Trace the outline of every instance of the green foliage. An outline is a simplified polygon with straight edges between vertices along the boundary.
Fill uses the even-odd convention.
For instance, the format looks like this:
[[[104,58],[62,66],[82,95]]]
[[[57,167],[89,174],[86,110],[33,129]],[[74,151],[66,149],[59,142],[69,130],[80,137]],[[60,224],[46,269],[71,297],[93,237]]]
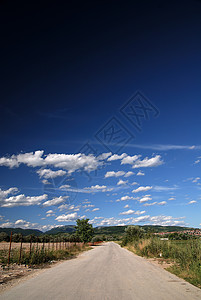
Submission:
[[[75,231],[75,226],[73,225],[64,225],[66,226],[57,227],[50,229],[52,230],[46,231],[46,234],[49,234],[47,235],[52,234],[50,235],[54,234],[53,235],[60,233],[74,233]]]
[[[140,239],[144,237],[145,233],[144,229],[142,229],[142,228],[138,226],[131,225],[129,226],[125,229],[125,234],[122,240],[122,246],[128,245],[127,244]]]
[[[52,246],[44,248],[41,244],[35,245],[32,247],[31,252],[27,249],[23,248],[21,253],[21,257],[20,262],[21,264],[30,265],[30,266],[43,264],[49,262],[53,260],[67,259],[75,255],[81,251],[87,250],[89,246],[85,246],[78,244],[71,244],[69,248],[68,246],[65,248],[60,248],[60,243],[58,243],[56,249],[55,248],[56,244],[53,251]],[[19,263],[20,249],[21,248],[11,248],[10,264],[11,263]],[[0,250],[0,262],[2,265],[6,265],[8,261],[8,249],[2,249],[4,250]],[[63,247],[63,244],[61,244],[61,247]]]
[[[169,240],[187,240],[191,238],[193,238],[188,235],[189,234],[181,233],[183,234],[175,232],[168,235]]]
[[[93,243],[98,242],[100,241],[104,241],[103,240],[102,236],[97,235],[95,236],[91,239],[92,244]]]
[[[0,242],[3,241],[8,242],[10,239],[9,235],[5,232],[0,232]]]
[[[8,234],[10,236],[12,230],[13,235],[15,233],[19,233],[23,235],[24,236],[31,235],[40,236],[43,232],[39,230],[35,229],[30,229],[14,228],[0,228],[0,232],[4,232]]]
[[[76,231],[76,235],[78,235],[81,241],[85,243],[91,241],[91,240],[93,236],[94,231],[92,226],[93,225],[88,223],[89,219],[81,219],[83,220],[77,219],[76,224],[77,222]]]
[[[11,232],[11,230],[13,234],[18,233],[23,235],[24,236],[32,235],[37,237],[46,236],[62,235],[75,233],[75,229],[76,230],[74,225],[64,225],[66,226],[57,227],[50,229],[52,230],[47,231],[44,233],[39,230],[33,229],[11,228],[0,228],[0,233],[3,232],[10,236]],[[102,227],[98,227],[94,228],[94,234],[97,235],[102,235],[113,236],[118,239],[122,237],[125,231],[125,229],[129,226],[100,226]],[[153,233],[166,232],[181,231],[189,229],[194,229],[192,228],[176,226],[167,226],[149,225],[145,225],[143,226],[138,226],[144,229],[146,233]]]
[[[170,240],[166,241],[156,237],[153,237],[149,239],[143,239],[134,241],[129,245],[133,245],[136,254],[143,256],[150,257],[154,257],[162,259],[169,259],[175,263],[169,270],[178,276],[179,276],[200,287],[201,287],[201,239],[179,240]]]

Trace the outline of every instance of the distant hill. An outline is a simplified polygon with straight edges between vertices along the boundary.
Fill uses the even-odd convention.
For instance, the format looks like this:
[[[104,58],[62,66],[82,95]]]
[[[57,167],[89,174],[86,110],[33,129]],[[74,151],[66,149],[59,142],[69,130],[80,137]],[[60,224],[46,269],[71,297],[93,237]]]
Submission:
[[[39,230],[35,229],[30,229],[14,228],[1,228],[0,226],[0,232],[4,232],[8,234],[9,235],[11,234],[11,230],[13,234],[15,233],[19,233],[23,235],[23,236],[32,235],[30,234],[37,236],[39,236],[43,234],[43,232]]]
[[[192,230],[196,228],[185,227],[179,226],[168,226],[152,225],[145,225],[143,226],[139,226],[141,227],[147,231],[147,230],[151,230],[150,231],[155,233],[164,232],[171,232],[180,231],[189,230],[187,229]]]
[[[129,225],[125,226],[105,226],[95,227],[94,230],[94,234],[97,235],[116,235],[120,236],[124,234],[125,230],[128,226]],[[165,232],[169,232],[182,231],[189,229],[196,229],[194,228],[175,226],[169,226],[149,225],[145,225],[143,226],[138,226],[142,228],[147,232],[148,231],[149,231],[153,233]],[[31,235],[39,236],[43,234],[45,233],[37,229],[33,229],[11,228],[0,228],[0,232],[6,232],[9,236],[12,230],[13,235],[15,233],[19,233],[23,235],[24,236]],[[62,233],[68,233],[70,234],[75,232],[75,226],[73,225],[66,225],[64,226],[52,228],[51,230],[46,231],[45,234],[50,234],[52,235]]]
[[[105,227],[98,227],[94,228],[94,231],[95,235],[121,235],[126,231],[124,230],[128,227],[126,226],[109,226]]]
[[[52,229],[45,232],[45,234],[51,234],[66,233],[71,233],[75,232],[75,226],[73,225],[67,225],[59,227],[52,228]]]
[[[167,232],[182,231],[189,229],[194,229],[192,228],[176,226],[168,226],[150,225],[145,225],[143,226],[138,226],[142,228],[147,232],[148,231],[149,231],[153,233],[163,232]],[[100,235],[98,234],[113,235],[122,235],[124,234],[125,230],[128,226],[109,226],[105,227],[98,227],[94,228],[94,230],[95,234]]]

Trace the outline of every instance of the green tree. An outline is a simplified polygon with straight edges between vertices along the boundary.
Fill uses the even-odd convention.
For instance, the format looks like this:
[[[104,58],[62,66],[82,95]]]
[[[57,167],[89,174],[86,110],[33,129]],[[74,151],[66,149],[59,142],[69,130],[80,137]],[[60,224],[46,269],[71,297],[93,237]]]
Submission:
[[[145,235],[145,233],[144,229],[143,229],[138,226],[131,225],[129,226],[125,229],[125,234],[122,240],[122,246],[128,245],[127,244],[140,239],[141,237],[142,239]]]
[[[4,241],[8,242],[10,239],[10,238],[8,234],[4,232],[0,232],[0,242],[3,241]]]
[[[21,234],[17,233],[14,233],[12,236],[12,241],[15,242],[20,242],[21,240]]]
[[[77,226],[75,226],[76,230],[76,234],[80,237],[81,241],[85,243],[90,242],[92,238],[94,233],[94,231],[92,226],[93,225],[88,223],[89,219],[81,219],[83,220],[77,219],[76,224],[77,222]]]

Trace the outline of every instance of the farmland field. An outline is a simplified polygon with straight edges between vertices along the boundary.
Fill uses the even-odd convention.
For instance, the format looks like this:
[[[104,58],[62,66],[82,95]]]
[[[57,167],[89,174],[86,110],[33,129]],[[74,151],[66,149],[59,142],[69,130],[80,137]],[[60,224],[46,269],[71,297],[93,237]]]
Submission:
[[[21,243],[12,243],[11,247],[10,256],[9,255],[9,250],[10,242],[0,242],[0,262],[3,266],[8,263],[21,263],[31,265],[38,265],[42,263],[45,263],[52,260],[64,259],[69,258],[86,249],[88,246],[81,243],[60,242],[40,243],[23,243],[21,248]]]

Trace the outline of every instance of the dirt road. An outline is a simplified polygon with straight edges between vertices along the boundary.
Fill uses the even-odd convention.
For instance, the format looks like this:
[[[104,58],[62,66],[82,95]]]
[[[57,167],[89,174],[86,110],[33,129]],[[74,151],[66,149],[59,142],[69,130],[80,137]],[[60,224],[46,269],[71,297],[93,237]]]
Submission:
[[[0,295],[0,299],[13,300],[23,299],[34,300],[47,299],[92,300],[131,300],[186,300],[201,299],[201,290],[180,279],[157,266],[152,264],[144,259],[135,255],[112,242],[108,242],[80,255],[77,259],[70,260],[48,269],[37,276],[26,281]]]

